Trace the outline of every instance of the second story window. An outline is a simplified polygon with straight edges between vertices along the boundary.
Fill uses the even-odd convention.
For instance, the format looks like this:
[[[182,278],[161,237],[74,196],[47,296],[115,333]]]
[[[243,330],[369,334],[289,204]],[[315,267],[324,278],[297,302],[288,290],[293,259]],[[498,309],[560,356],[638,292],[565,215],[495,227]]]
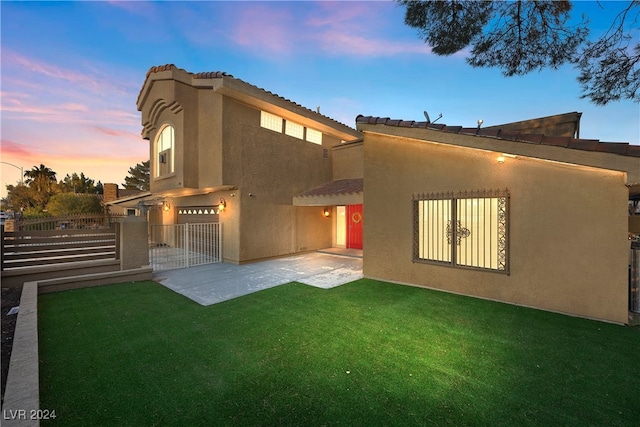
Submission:
[[[155,145],[155,159],[156,163],[155,168],[155,177],[159,177],[171,174],[175,172],[174,166],[175,152],[174,127],[167,125],[162,130],[157,137]]]
[[[276,115],[263,111],[261,111],[261,127],[266,128],[272,130],[276,132],[282,133],[283,129],[283,119]]]
[[[287,121],[286,120],[285,130],[285,134],[301,139],[303,139],[304,132],[304,128],[303,126],[293,122]]]
[[[314,129],[308,128],[307,127],[306,134],[306,140],[313,143],[320,145],[322,144],[322,134],[321,132]]]

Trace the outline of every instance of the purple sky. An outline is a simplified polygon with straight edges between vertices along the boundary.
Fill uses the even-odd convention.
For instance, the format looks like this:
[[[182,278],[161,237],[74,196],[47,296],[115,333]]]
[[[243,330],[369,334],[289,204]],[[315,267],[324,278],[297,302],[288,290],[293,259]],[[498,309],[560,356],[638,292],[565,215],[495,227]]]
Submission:
[[[192,72],[225,71],[238,78],[313,109],[320,105],[322,113],[353,127],[358,114],[422,121],[426,109],[433,119],[442,113],[441,123],[473,127],[482,118],[485,126],[574,111],[583,112],[580,137],[640,144],[640,105],[624,100],[601,108],[581,99],[576,70],[568,65],[556,71],[547,70],[520,77],[504,78],[498,69],[475,69],[465,64],[464,54],[437,58],[403,21],[404,9],[391,2],[1,2],[1,159],[27,170],[42,163],[56,171],[59,180],[69,173],[80,172],[97,181],[123,183],[129,167],[148,159],[148,142],[140,138],[140,116],[135,101],[149,67],[171,63]],[[577,2],[574,9],[590,18],[593,37],[606,30],[624,2]],[[19,182],[20,171],[2,163],[0,196],[6,196],[5,185]]]

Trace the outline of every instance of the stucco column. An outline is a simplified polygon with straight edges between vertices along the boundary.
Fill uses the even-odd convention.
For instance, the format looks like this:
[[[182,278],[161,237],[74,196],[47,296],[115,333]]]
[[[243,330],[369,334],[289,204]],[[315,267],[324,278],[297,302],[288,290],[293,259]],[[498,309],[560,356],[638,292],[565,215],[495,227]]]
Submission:
[[[125,218],[119,225],[119,229],[118,233],[119,243],[118,249],[121,266],[121,270],[135,269],[149,265],[148,228],[147,221],[141,217],[130,216]]]

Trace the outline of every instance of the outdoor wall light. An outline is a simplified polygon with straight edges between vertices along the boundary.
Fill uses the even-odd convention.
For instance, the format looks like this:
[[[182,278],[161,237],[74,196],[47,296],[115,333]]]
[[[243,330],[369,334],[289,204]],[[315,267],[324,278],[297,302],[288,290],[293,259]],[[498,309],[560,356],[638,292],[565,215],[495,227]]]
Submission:
[[[503,164],[504,163],[506,158],[516,159],[516,156],[512,154],[502,153],[502,154],[498,156],[497,161],[499,164]]]
[[[330,216],[330,212],[329,208],[325,207],[323,211],[323,215],[324,217],[328,217]]]
[[[163,211],[168,212],[170,210],[170,206],[169,202],[165,201],[162,202],[162,207]]]
[[[224,198],[220,198],[220,201],[218,207],[218,213],[223,212],[226,207],[226,202]]]

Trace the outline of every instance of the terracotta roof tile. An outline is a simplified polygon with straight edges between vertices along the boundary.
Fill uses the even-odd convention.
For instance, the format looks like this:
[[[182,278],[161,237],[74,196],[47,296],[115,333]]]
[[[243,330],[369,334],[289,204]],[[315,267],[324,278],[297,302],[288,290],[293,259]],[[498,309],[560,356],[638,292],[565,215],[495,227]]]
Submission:
[[[518,133],[517,139],[518,141],[531,143],[540,144],[544,137],[544,135],[542,134],[526,134]]]
[[[462,127],[459,132],[460,134],[473,135],[477,135],[479,129],[477,127],[475,128],[468,128]]]
[[[129,197],[138,194],[143,193],[143,191],[136,189],[118,189],[118,198]]]
[[[633,145],[629,145],[628,148],[626,155],[637,157],[640,157],[640,146]]]
[[[452,126],[444,125],[444,126],[441,130],[446,132],[453,133],[459,133],[462,128],[462,126]]]
[[[520,133],[517,131],[510,131],[500,130],[500,134],[499,138],[501,139],[505,139],[515,141],[517,141]]]
[[[275,97],[304,109],[312,113],[323,117],[343,126],[351,128],[351,127],[328,116],[318,113],[318,112],[303,106],[291,100],[242,80],[234,77],[232,75],[222,71],[191,73],[172,64],[165,64],[167,65],[155,66],[150,68],[146,75],[146,80],[153,74],[159,72],[171,70],[179,70],[184,72],[196,79],[230,78],[248,85]],[[138,95],[138,99],[139,99],[144,88],[144,84]]]
[[[233,77],[233,76],[225,72],[217,71],[215,72],[203,72],[195,74],[194,73],[194,78],[200,79],[204,79],[219,78],[227,76],[228,77]]]
[[[625,142],[620,143],[604,142],[594,139],[578,139],[570,137],[551,136],[540,134],[526,133],[522,133],[518,131],[511,131],[493,127],[487,129],[467,128],[460,126],[450,126],[440,123],[433,123],[409,121],[360,115],[356,117],[356,124],[381,124],[395,126],[426,129],[469,135],[516,141],[524,143],[535,144],[550,145],[580,150],[610,153],[634,157],[640,157],[640,146],[636,145],[631,145]]]
[[[573,139],[569,141],[569,148],[584,150],[589,151],[597,151],[597,147],[600,141],[596,140],[577,139]]]
[[[352,179],[345,179],[332,181],[298,195],[299,197],[324,196],[342,194],[350,194],[363,192],[363,178],[356,178]]]
[[[557,146],[568,147],[571,138],[567,137],[566,137],[544,136],[541,141],[540,143],[544,145],[552,145]]]
[[[596,148],[596,151],[606,152],[618,154],[627,154],[630,147],[630,145],[626,143],[599,143]]]
[[[498,137],[500,133],[500,129],[487,129],[481,128],[477,134],[480,136],[497,137]]]

